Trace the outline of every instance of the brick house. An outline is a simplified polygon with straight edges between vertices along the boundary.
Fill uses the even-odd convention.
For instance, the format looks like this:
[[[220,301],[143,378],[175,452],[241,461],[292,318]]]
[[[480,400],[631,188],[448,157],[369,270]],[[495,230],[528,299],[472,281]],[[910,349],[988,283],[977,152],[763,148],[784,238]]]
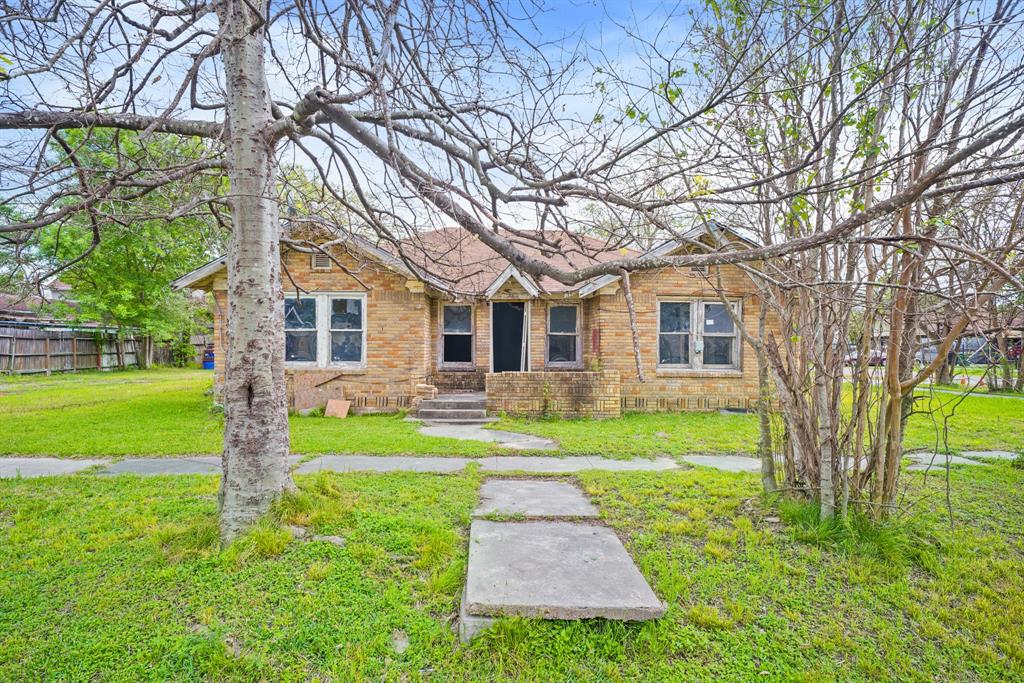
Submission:
[[[712,284],[721,280],[728,300],[750,329],[757,329],[758,309],[749,277],[733,266],[711,267],[708,272],[671,268],[632,274],[631,283],[638,321],[645,381],[638,380],[627,306],[618,276],[603,276],[575,286],[526,276],[467,232],[451,228],[420,234],[407,262],[366,241],[353,237],[327,255],[282,250],[285,309],[286,367],[289,400],[295,409],[310,408],[331,398],[348,398],[356,412],[387,411],[414,408],[420,399],[440,393],[486,392],[486,406],[491,413],[608,417],[631,411],[751,409],[758,397],[756,363]],[[202,289],[213,294],[215,347],[224,348],[228,289],[223,256],[174,281],[174,288]],[[595,260],[566,248],[562,253],[536,253],[562,267],[586,266]],[[432,284],[432,276],[457,282],[458,296],[448,295]],[[667,242],[654,251],[664,255],[690,248]],[[597,253],[598,262],[631,252],[622,249]],[[222,380],[223,364],[217,363],[216,384]]]

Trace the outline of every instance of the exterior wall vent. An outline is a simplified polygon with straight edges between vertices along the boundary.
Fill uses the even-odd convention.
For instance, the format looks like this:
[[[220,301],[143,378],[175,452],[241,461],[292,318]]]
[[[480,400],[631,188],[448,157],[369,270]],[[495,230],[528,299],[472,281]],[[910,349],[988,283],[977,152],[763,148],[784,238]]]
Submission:
[[[312,268],[315,270],[331,270],[332,262],[328,255],[320,252],[312,254]]]

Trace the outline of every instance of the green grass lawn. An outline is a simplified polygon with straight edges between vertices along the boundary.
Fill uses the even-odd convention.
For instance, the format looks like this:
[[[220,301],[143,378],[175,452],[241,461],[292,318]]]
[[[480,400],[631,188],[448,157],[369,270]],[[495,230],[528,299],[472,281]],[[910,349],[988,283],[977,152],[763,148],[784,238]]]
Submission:
[[[634,413],[615,419],[601,421],[549,419],[537,420],[506,418],[492,426],[496,428],[529,433],[557,440],[563,452],[569,454],[611,453],[620,456],[651,456],[665,454],[710,453],[755,453],[758,439],[757,417],[752,414],[688,413]],[[907,449],[936,448],[943,452],[948,437],[948,450],[954,452],[969,450],[1024,450],[1024,398],[981,396],[962,397],[946,393],[932,393],[922,390],[917,404],[918,412],[909,419],[906,431],[905,445]]]
[[[819,524],[800,506],[775,507],[759,498],[757,476],[696,470],[661,473],[588,473],[578,478],[668,608],[665,618],[644,624],[507,620],[468,647],[460,647],[452,630],[465,571],[468,525],[480,481],[478,475],[331,474],[297,477],[300,492],[280,504],[274,521],[268,521],[223,553],[216,548],[216,477],[106,477],[86,475],[0,482],[0,671],[4,680],[48,680],[629,681],[849,681],[1024,680],[1024,472],[1003,463],[986,468],[956,469],[951,474],[955,527],[944,519],[943,477],[907,475],[915,517],[871,531],[856,526],[857,533]],[[346,538],[346,547],[295,540],[276,524],[287,522]],[[409,648],[398,654],[391,644],[396,631],[408,636]]]
[[[219,454],[222,448],[223,416],[212,411],[212,373],[200,370],[156,369],[151,370],[22,377],[0,377],[0,413],[4,416],[0,439],[0,455],[56,455],[66,457],[154,455]],[[299,454],[328,453],[430,454],[468,456],[489,455],[496,450],[489,444],[419,435],[416,423],[403,421],[402,416],[352,416],[343,420],[294,416],[290,418],[292,451]]]
[[[217,454],[221,451],[223,416],[211,411],[211,373],[198,370],[158,369],[109,373],[84,373],[45,377],[0,377],[0,409],[4,427],[0,432],[0,454],[75,457],[149,455]],[[563,454],[600,454],[616,457],[671,455],[694,453],[754,453],[758,436],[755,416],[712,413],[630,414],[618,419],[601,421],[548,419],[544,420],[504,419],[493,426],[556,439]],[[354,416],[344,419],[293,416],[290,420],[292,451],[299,454],[344,453],[481,456],[507,451],[486,443],[422,436],[415,425],[399,416]],[[1024,399],[1008,397],[971,396],[961,402],[957,395],[939,393],[921,399],[922,408],[930,406],[940,414],[949,414],[949,448],[954,451],[974,449],[1024,450]],[[907,448],[942,447],[942,420],[928,414],[917,414],[908,423]]]

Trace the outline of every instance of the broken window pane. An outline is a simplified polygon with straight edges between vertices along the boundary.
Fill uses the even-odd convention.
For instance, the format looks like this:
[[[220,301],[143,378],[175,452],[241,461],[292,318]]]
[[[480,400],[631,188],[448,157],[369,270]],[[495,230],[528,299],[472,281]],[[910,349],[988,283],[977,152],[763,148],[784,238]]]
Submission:
[[[470,306],[444,306],[444,333],[463,333],[468,334],[472,332],[472,310]]]
[[[362,332],[342,332],[331,332],[331,362],[360,362],[362,359]]]
[[[710,334],[734,334],[734,324],[724,304],[710,304],[705,304],[704,313],[704,332]]]
[[[550,335],[548,338],[548,359],[549,363],[575,363],[577,359],[577,335]]]
[[[691,327],[690,318],[690,304],[677,302],[660,302],[660,332],[665,333],[676,333],[689,332]]]
[[[336,298],[331,300],[331,329],[338,330],[358,330],[362,329],[362,301],[358,298]]]
[[[661,334],[659,337],[659,364],[680,365],[684,365],[689,363],[689,334]]]
[[[575,334],[577,330],[577,306],[555,306],[550,309],[550,322],[549,333],[564,333]]]
[[[315,362],[317,359],[316,346],[316,332],[292,332],[290,331],[285,333],[286,347],[286,361],[307,362]]]
[[[291,297],[285,298],[285,329],[316,329],[316,300],[313,298],[304,298],[298,299]]]
[[[472,363],[472,335],[458,334],[451,335],[444,335],[443,344],[443,362],[448,363]]]
[[[705,365],[733,365],[733,337],[711,337],[709,336],[704,338],[704,345],[703,360]]]

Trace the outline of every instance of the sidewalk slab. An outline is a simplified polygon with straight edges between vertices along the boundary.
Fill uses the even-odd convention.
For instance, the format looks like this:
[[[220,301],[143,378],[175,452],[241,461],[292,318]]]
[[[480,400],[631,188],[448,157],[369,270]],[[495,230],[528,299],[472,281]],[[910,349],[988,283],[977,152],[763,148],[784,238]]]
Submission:
[[[1007,459],[1011,460],[1017,458],[1018,454],[1010,451],[991,450],[987,451],[965,451],[960,454],[965,458],[978,459]]]
[[[431,473],[451,473],[463,470],[471,459],[463,458],[392,456],[329,456],[318,457],[301,465],[294,471],[299,474],[313,473],[324,470],[338,472],[363,471],[383,472],[404,471]]]
[[[654,619],[664,615],[665,607],[655,595],[615,534],[604,526],[557,521],[497,522],[474,520],[471,525],[464,611],[471,616],[516,616],[551,619],[577,619],[600,618],[635,621]]]
[[[504,479],[493,479],[484,482],[480,491],[480,503],[474,513],[475,517],[483,517],[491,514],[512,515],[522,515],[528,517],[542,517],[595,518],[599,516],[597,508],[591,504],[578,488],[566,482],[550,481]]]
[[[102,459],[68,459],[41,457],[2,457],[0,461],[0,478],[30,478],[73,474],[94,466],[107,464],[109,461]]]
[[[571,456],[560,458],[541,456],[532,457],[526,456],[496,456],[481,459],[481,470],[489,472],[509,472],[520,471],[534,473],[569,473],[587,470],[620,471],[664,471],[678,468],[678,464],[669,458],[618,460],[600,457]]]
[[[948,465],[956,465],[987,466],[984,462],[954,455],[936,454],[925,452],[910,453],[905,456],[913,462],[907,466],[908,470],[918,471],[932,469],[939,469],[944,468]]]
[[[132,474],[140,475],[218,474],[222,472],[222,456],[191,456],[189,457],[161,458],[157,457],[147,458],[129,458],[112,464],[99,474],[105,475]],[[293,466],[299,462],[301,456],[288,456],[289,466]]]
[[[680,459],[690,464],[704,466],[731,472],[759,472],[762,464],[758,458],[735,455],[683,455]]]
[[[145,475],[188,474],[213,474],[220,473],[222,468],[221,457],[217,456],[197,456],[189,458],[131,458],[114,463],[100,473],[104,475],[132,474]]]

